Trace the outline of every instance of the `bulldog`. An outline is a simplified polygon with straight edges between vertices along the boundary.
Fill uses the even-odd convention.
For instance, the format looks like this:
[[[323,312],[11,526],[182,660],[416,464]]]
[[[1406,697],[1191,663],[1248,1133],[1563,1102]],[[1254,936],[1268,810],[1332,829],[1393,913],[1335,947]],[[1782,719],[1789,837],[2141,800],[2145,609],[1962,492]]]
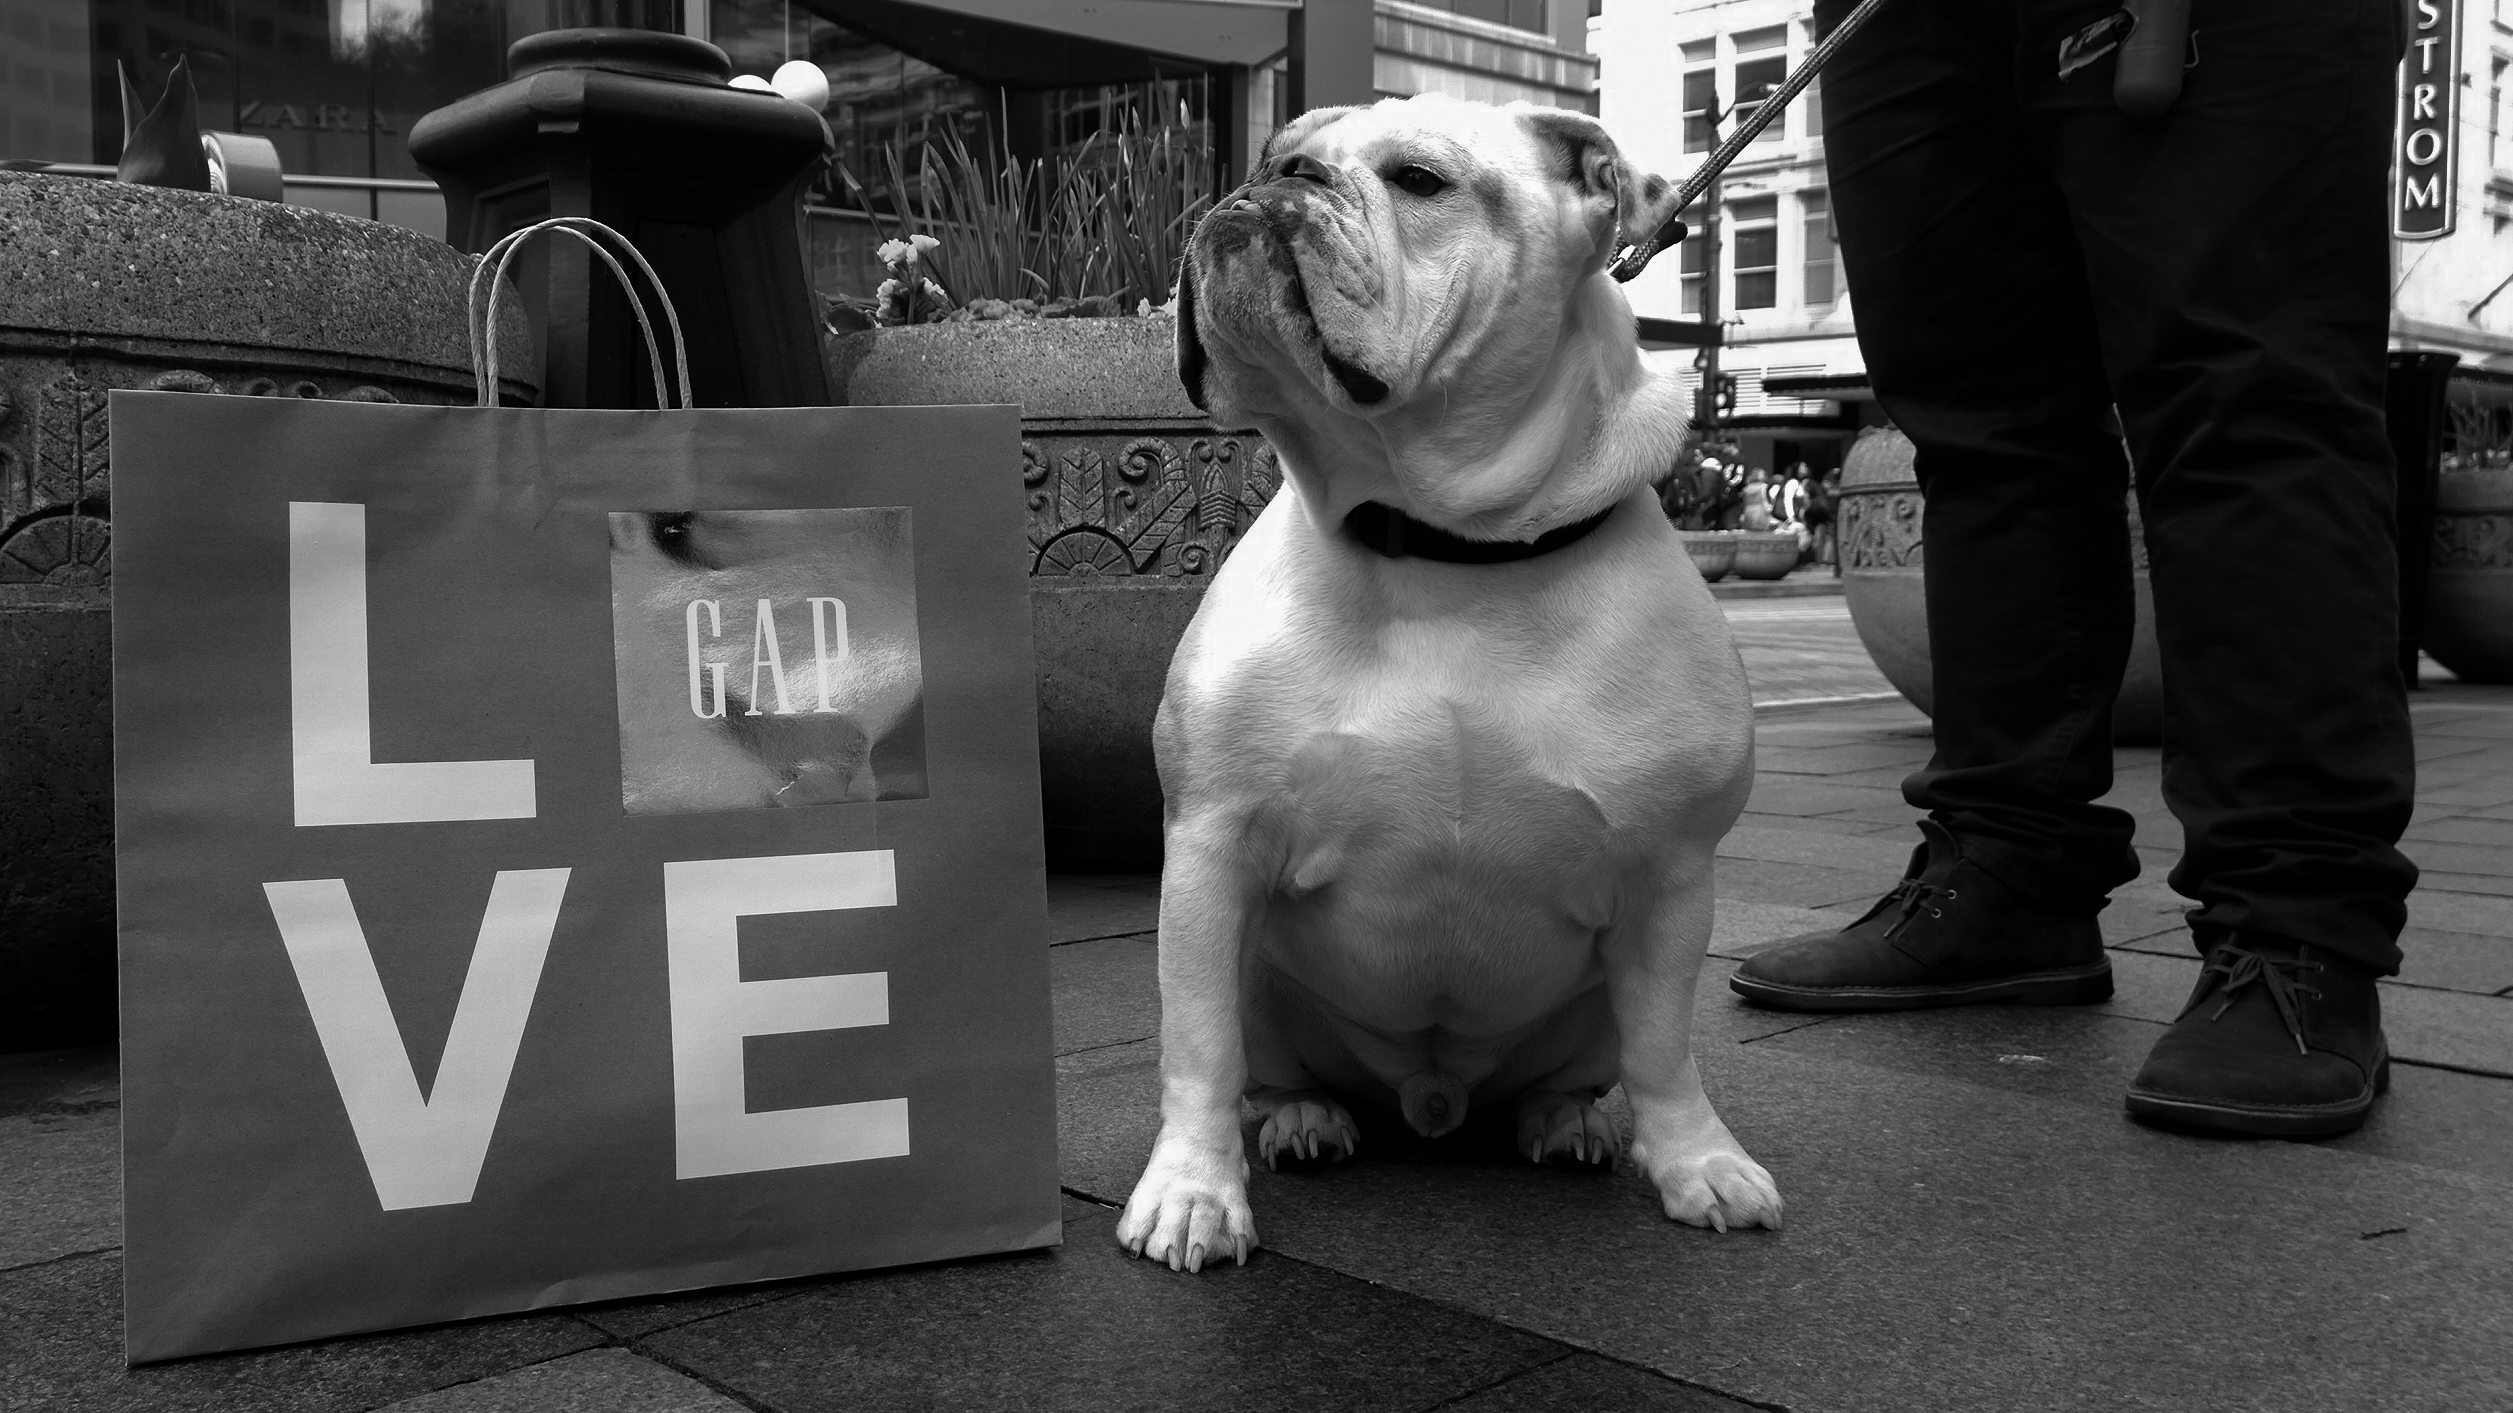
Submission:
[[[1392,1113],[1427,1137],[1454,1131],[1473,1110],[1505,1111],[1527,1159],[1607,1166],[1620,1158],[1617,1128],[1597,1103],[1619,1081],[1631,1103],[1631,1149],[1672,1219],[1702,1227],[1780,1226],[1782,1199],[1714,1111],[1688,1048],[1696,982],[1712,926],[1714,848],[1741,810],[1752,780],[1751,702],[1726,623],[1647,486],[1675,460],[1687,423],[1677,382],[1648,368],[1608,259],[1673,218],[1670,184],[1629,168],[1597,122],[1562,110],[1423,97],[1308,113],[1276,136],[1251,182],[1222,200],[1191,237],[1175,301],[1179,377],[1221,426],[1257,426],[1280,455],[1285,483],[1219,571],[1174,658],[1154,729],[1167,847],[1159,915],[1163,1127],[1115,1233],[1126,1250],[1186,1271],[1254,1248],[1241,1105],[1254,1107],[1263,1161],[1344,1159],[1359,1145],[1351,1104]]]

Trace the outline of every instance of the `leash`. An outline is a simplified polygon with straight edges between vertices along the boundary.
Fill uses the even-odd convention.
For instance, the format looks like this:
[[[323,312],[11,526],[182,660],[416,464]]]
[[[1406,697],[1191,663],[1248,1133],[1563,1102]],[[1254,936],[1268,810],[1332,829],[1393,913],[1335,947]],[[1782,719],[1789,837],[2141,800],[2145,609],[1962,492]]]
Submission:
[[[1864,0],[1831,31],[1737,131],[1685,180],[1671,206],[1676,213],[1686,210],[1811,81],[1842,44],[1869,21],[1885,0]],[[1689,232],[1679,215],[1642,241],[1622,247],[1608,268],[1616,281],[1628,281],[1637,275],[1662,248],[1681,242]]]

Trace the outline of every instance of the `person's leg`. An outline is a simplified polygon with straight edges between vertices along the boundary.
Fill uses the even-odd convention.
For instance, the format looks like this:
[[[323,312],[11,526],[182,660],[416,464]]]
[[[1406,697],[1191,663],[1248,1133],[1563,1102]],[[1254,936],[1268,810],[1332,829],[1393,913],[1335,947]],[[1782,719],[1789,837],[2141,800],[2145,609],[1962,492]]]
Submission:
[[[1895,0],[1839,52],[1823,76],[1831,197],[1866,368],[1884,409],[1913,441],[1926,504],[1924,540],[1936,753],[1904,788],[1935,826],[1904,887],[1844,933],[1797,939],[1749,960],[1732,986],[1753,1000],[1801,1008],[1882,1008],[1997,1000],[2093,1001],[2110,993],[2094,915],[2111,889],[2137,874],[2128,815],[2094,803],[2111,784],[2110,711],[2127,659],[2134,613],[2124,510],[2129,472],[2107,421],[2110,402],[2079,250],[2065,203],[2024,133],[2011,79],[2012,9],[1993,0]],[[1836,22],[1845,6],[1827,1],[1818,22]]]
[[[2083,7],[2049,0],[2026,7],[2017,82],[2034,141],[2065,190],[2083,250],[2103,352],[2138,466],[2167,696],[2165,794],[2186,833],[2173,887],[2203,904],[2193,921],[2203,953],[2231,943],[2254,960],[2220,958],[2138,1089],[2218,1090],[2219,1108],[2292,1121],[2264,1131],[2308,1132],[2361,1119],[2380,1077],[2372,976],[2392,972],[2413,868],[2394,846],[2413,807],[2413,747],[2395,652],[2397,618],[2391,459],[2384,428],[2384,349],[2389,304],[2386,170],[2397,22],[2390,0],[2210,0],[2194,12],[2198,60],[2169,115],[2133,122],[2111,106],[2109,62],[2061,79],[2048,59]],[[2265,1070],[2240,1055],[2244,1016],[2267,1049],[2321,1068],[2319,1078]],[[2222,995],[2243,1012],[2220,1024],[2195,1002]]]

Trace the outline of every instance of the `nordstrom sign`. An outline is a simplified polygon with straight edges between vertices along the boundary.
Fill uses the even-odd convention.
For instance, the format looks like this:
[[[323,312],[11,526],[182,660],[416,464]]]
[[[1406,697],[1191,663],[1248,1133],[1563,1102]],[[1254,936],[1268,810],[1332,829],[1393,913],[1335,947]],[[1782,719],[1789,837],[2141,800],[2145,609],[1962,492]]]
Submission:
[[[2399,88],[2394,158],[2393,234],[2400,239],[2423,240],[2449,235],[2454,229],[2456,211],[2459,0],[2412,0],[2410,41]]]

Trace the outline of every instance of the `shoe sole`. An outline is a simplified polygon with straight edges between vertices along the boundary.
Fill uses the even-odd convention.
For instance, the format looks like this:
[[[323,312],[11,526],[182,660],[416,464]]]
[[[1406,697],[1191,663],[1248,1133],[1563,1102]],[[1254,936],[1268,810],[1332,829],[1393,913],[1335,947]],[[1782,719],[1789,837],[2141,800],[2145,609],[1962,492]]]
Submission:
[[[2294,1138],[2331,1137],[2354,1131],[2363,1124],[2378,1097],[2390,1088],[2390,1062],[2386,1052],[2378,1061],[2370,1084],[2358,1097],[2332,1104],[2309,1106],[2246,1105],[2131,1088],[2124,1103],[2130,1116],[2152,1124],[2183,1131],[2253,1137]]]
[[[1766,981],[1737,973],[1728,978],[1731,989],[1750,1001],[1776,1009],[1823,1012],[1864,1012],[1906,1010],[1978,1004],[2085,1005],[2109,1000],[2114,990],[2111,969],[2106,961],[2089,968],[2037,973],[1960,986],[1886,988],[1804,987]]]

